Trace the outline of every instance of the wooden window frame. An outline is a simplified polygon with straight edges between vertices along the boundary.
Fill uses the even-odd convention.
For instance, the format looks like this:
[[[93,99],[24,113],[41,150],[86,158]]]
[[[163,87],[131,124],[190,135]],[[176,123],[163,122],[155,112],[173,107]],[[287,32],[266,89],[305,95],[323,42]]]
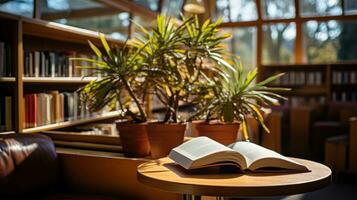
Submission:
[[[257,32],[256,36],[257,41],[256,52],[256,62],[258,69],[262,66],[263,36],[263,32],[262,27],[266,24],[289,23],[295,23],[296,27],[295,49],[294,52],[295,61],[294,64],[301,64],[305,63],[304,57],[303,38],[303,24],[309,21],[324,21],[335,20],[340,21],[357,20],[357,14],[346,15],[344,4],[345,6],[345,0],[341,0],[341,6],[342,12],[340,15],[318,16],[311,16],[305,17],[300,15],[300,4],[301,0],[294,0],[295,12],[295,17],[291,18],[275,19],[264,19],[262,11],[262,0],[255,0],[257,12],[258,19],[253,21],[248,21],[228,22],[222,23],[221,27],[228,28],[251,27],[256,27]],[[212,10],[216,11],[215,1],[211,0],[206,0],[206,3],[210,4],[214,3],[214,5],[211,5],[211,12]],[[212,15],[209,17],[213,17]]]

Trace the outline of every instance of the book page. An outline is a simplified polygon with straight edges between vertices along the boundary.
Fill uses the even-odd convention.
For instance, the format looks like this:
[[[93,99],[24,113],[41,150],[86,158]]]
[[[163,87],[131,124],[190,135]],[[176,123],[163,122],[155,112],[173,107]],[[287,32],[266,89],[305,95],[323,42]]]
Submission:
[[[260,168],[271,167],[275,168],[294,169],[304,171],[308,171],[308,169],[304,166],[276,152],[255,144],[253,143],[241,141],[242,142],[237,142],[229,146],[231,148],[235,151],[239,152],[240,153],[245,157],[247,164],[248,168],[251,170],[255,170]]]
[[[190,140],[179,146],[175,148],[170,152],[169,157],[170,158],[175,161],[186,169],[190,169],[212,164],[225,161],[233,161],[237,160],[234,155],[236,154],[233,150],[215,141],[206,137],[198,137]]]

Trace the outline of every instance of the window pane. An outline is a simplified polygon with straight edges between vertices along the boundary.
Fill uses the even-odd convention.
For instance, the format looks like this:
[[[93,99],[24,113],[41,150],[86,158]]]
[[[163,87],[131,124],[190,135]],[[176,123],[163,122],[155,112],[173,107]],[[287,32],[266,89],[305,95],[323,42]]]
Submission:
[[[158,10],[158,6],[159,0],[134,0],[134,2],[143,6],[153,11],[157,11]]]
[[[257,20],[257,16],[256,5],[255,0],[217,0],[216,3],[217,12],[216,14],[216,18],[217,20],[220,16],[222,18],[224,22],[229,22],[229,21],[233,22],[240,21],[252,21]]]
[[[32,0],[21,0],[23,1],[17,0],[19,1],[0,1],[0,11],[24,16],[29,17],[33,17],[34,3],[34,1]]]
[[[345,13],[348,14],[357,14],[357,1],[355,0],[344,0]]]
[[[308,63],[322,63],[338,61],[355,60],[357,59],[357,21],[350,21],[342,22],[331,20],[327,22],[308,21],[304,26],[304,46],[305,58]]]
[[[294,0],[264,0],[260,2],[262,2],[262,6],[263,18],[266,19],[274,19],[291,18],[295,17],[295,11]]]
[[[162,7],[162,14],[169,16],[173,16],[178,17],[181,11],[183,4],[183,0],[174,0],[176,1],[170,0],[164,0]]]
[[[296,27],[295,23],[279,23],[277,24],[268,24],[263,26],[263,61],[262,59],[263,64],[280,63],[293,63],[294,61],[295,42],[296,34]]]
[[[126,40],[128,36],[128,30],[130,22],[129,19],[129,13],[125,12],[120,12],[114,8],[108,7],[105,5],[97,2],[93,0],[48,0],[46,1],[42,1],[41,18],[47,20],[78,27],[101,32],[108,34],[117,39]]]
[[[337,15],[341,15],[342,13],[341,4],[341,0],[302,0],[300,5],[301,9],[301,15],[304,16],[320,16]]]
[[[235,55],[240,57],[244,68],[244,70],[250,70],[256,67],[256,37],[257,39],[256,33],[257,35],[256,27],[246,27],[244,28],[227,28],[223,29],[223,31],[228,32],[232,35],[232,37],[226,40],[226,43],[231,52]]]

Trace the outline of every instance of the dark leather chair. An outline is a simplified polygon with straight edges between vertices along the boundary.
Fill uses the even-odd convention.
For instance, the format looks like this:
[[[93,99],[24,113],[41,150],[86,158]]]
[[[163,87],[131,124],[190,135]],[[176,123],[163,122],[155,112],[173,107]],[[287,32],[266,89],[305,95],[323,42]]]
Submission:
[[[100,196],[86,195],[71,193],[69,188],[66,188],[61,178],[61,171],[53,142],[49,137],[39,134],[10,134],[8,135],[0,135],[0,199],[23,199],[27,198],[34,199],[48,199],[52,200],[63,199],[113,199],[115,198]]]

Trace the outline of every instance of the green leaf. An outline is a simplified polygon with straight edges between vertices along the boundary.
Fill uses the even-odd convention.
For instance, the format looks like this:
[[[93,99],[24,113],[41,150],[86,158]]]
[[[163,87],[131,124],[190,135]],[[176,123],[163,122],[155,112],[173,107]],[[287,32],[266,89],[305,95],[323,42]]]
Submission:
[[[90,41],[88,41],[89,44],[94,53],[100,58],[102,58],[102,54],[100,50]]]
[[[99,33],[99,37],[106,52],[110,59],[112,59],[112,56],[111,49],[108,44],[103,34],[101,33]]]
[[[257,86],[263,86],[271,82],[284,75],[284,73],[282,73],[269,77],[263,81],[260,82],[255,85]]]

